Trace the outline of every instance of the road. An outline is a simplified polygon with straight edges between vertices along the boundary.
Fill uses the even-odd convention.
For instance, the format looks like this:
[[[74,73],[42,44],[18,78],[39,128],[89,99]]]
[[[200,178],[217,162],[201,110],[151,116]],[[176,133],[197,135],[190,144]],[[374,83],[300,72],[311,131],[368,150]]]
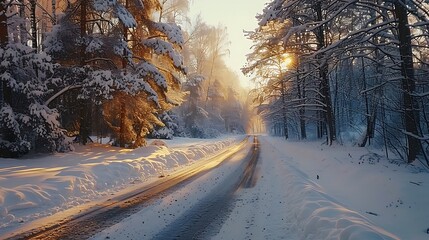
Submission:
[[[115,225],[95,235],[91,240],[115,239],[119,240],[128,239],[136,240],[141,239],[224,239],[228,240],[255,239],[301,239],[302,229],[297,223],[295,209],[290,208],[288,200],[293,193],[286,190],[290,185],[290,171],[283,151],[262,137],[258,139],[251,152],[252,158],[245,157],[250,155],[247,150],[237,154],[225,163],[196,180],[188,183],[183,187],[155,202],[150,206]]]
[[[154,239],[203,239],[217,232],[217,231],[222,225],[224,220],[226,220],[231,210],[235,192],[240,188],[248,188],[253,187],[256,183],[257,178],[255,173],[259,155],[259,143],[256,137],[254,139],[254,145],[248,155],[243,159],[243,163],[208,194],[200,201],[183,215],[170,224],[154,237]]]
[[[251,187],[255,182],[254,175],[259,153],[258,141],[256,137],[252,140],[246,139],[239,144],[228,149],[215,157],[201,161],[158,180],[138,190],[110,199],[106,202],[91,208],[75,216],[55,221],[47,225],[26,231],[8,239],[87,239],[101,231],[108,228],[141,211],[145,210],[155,202],[169,195],[174,195],[178,191],[185,191],[190,184],[206,177],[221,166],[231,169],[222,184],[217,186],[179,217],[175,218],[171,216],[171,220],[165,228],[154,236],[161,239],[176,238],[188,239],[197,236],[203,236],[207,230],[216,222],[221,227],[222,217],[227,215],[227,211],[233,197],[234,192],[240,187]],[[190,224],[182,224],[186,221]]]

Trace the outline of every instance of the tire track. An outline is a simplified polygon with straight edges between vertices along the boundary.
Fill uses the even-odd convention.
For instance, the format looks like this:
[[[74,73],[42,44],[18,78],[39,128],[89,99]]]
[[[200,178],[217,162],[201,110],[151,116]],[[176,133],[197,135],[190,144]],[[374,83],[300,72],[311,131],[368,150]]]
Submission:
[[[216,234],[221,227],[224,221],[229,214],[230,213],[234,198],[234,193],[240,188],[249,188],[255,186],[257,178],[255,173],[259,155],[259,143],[257,138],[255,135],[253,142],[253,147],[239,168],[238,168],[207,196],[184,215],[172,223],[160,233],[159,233],[152,239],[205,239]]]

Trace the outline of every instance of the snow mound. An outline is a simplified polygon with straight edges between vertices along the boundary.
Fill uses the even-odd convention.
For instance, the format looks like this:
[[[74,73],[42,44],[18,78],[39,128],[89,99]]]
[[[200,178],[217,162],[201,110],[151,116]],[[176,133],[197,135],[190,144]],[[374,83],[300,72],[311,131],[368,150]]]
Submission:
[[[301,172],[297,169],[291,166],[291,171],[286,174],[287,182],[287,200],[291,205],[296,207],[291,208],[292,214],[297,220],[297,227],[302,230],[302,239],[314,240],[319,239],[359,240],[394,240],[398,238],[382,229],[375,226],[366,218],[360,214],[350,210],[338,203],[324,192],[322,188],[307,178],[304,178],[305,174]]]

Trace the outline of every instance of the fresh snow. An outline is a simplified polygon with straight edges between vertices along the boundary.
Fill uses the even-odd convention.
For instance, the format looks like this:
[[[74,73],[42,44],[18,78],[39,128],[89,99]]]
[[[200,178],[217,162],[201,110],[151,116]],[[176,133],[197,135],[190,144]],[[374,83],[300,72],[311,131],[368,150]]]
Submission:
[[[222,225],[214,227],[214,231],[209,231],[211,239],[409,239],[418,240],[428,239],[429,215],[427,208],[429,194],[425,187],[429,182],[429,173],[417,163],[410,165],[384,158],[381,153],[373,149],[335,145],[330,147],[320,142],[295,142],[261,135],[261,153],[256,172],[256,185],[252,188],[241,188],[236,191]],[[17,229],[27,222],[115,194],[119,190],[155,179],[163,170],[170,171],[214,153],[243,138],[237,136],[211,140],[198,140],[178,138],[172,141],[165,141],[167,147],[154,145],[134,150],[128,150],[98,145],[77,148],[76,152],[39,158],[15,160],[0,159],[0,213],[1,233]],[[217,168],[153,202],[138,213],[99,233],[92,239],[148,239],[155,236],[203,199],[214,189],[231,179],[241,159],[247,153],[243,151]]]
[[[220,139],[197,139],[181,138],[165,141],[165,146],[159,146],[159,140],[149,141],[149,146],[136,149],[122,149],[103,144],[92,144],[85,146],[76,146],[76,151],[74,152],[20,159],[6,159],[0,158],[0,235],[13,232],[28,222],[72,208],[93,202],[114,194],[128,186],[146,182],[155,179],[169,171],[220,152],[221,150],[242,139],[243,136],[231,136]]]

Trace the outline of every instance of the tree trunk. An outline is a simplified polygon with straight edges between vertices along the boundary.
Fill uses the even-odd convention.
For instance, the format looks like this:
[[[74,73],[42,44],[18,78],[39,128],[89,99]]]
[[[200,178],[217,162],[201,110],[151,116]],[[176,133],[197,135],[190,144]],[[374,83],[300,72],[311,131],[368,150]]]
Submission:
[[[0,3],[0,47],[5,48],[8,42],[8,33],[7,24],[6,7],[4,2],[2,3]],[[3,81],[1,81],[0,84],[0,107],[2,107],[4,103],[4,91],[6,83]]]
[[[283,122],[284,136],[287,141],[288,138],[288,131],[287,122],[286,97],[286,91],[284,82],[284,78],[283,80],[282,78],[281,83],[282,107],[282,114]],[[283,78],[283,76],[281,77]]]
[[[125,100],[123,99],[121,100],[120,113],[120,120],[119,145],[120,147],[125,148],[125,136],[126,120],[125,122],[126,114],[126,107]]]
[[[24,21],[25,17],[25,1],[23,0],[19,0],[19,15],[21,19],[21,23],[19,25],[19,33],[20,43],[25,45],[27,41],[27,36],[26,21]]]
[[[87,20],[86,21],[87,9],[87,0],[81,0],[80,25],[80,36],[82,44],[80,49],[81,63],[80,65],[83,66],[85,65],[86,57],[85,59],[86,51],[86,45],[84,39],[86,36],[87,32],[87,28],[86,24]]]
[[[327,144],[331,145],[336,139],[335,121],[332,106],[329,80],[328,73],[328,66],[327,62],[324,58],[325,54],[322,53],[317,56],[320,66],[319,71],[319,75],[321,83],[320,87],[321,87],[320,91],[322,95],[322,101],[325,106],[323,107],[324,113],[324,117],[326,126],[327,138]],[[318,27],[316,31],[316,35],[318,50],[320,50],[325,47],[325,40],[324,25]],[[321,21],[323,20],[321,4],[321,1],[318,1],[315,6],[315,10],[317,15],[317,21]]]
[[[301,139],[305,139],[307,138],[306,133],[305,111],[305,107],[304,106],[300,106],[299,109],[299,123],[300,135]],[[297,78],[296,76],[297,82],[297,88],[298,98],[301,105],[303,105],[305,102],[305,92],[304,87],[305,89],[305,83],[301,81],[299,74],[299,70],[297,67]]]
[[[366,145],[368,141],[368,145],[370,144],[371,132],[372,131],[371,128],[372,124],[371,121],[372,117],[370,115],[369,105],[368,94],[367,92],[364,93],[365,105],[366,125],[366,130],[365,135],[361,142],[358,144],[360,148],[361,147],[367,146]],[[367,88],[367,82],[365,68],[364,62],[364,58],[362,56],[361,60],[363,84],[363,89],[366,90]]]
[[[8,33],[7,18],[6,14],[7,8],[4,2],[3,2],[1,3],[0,4],[0,47],[4,48],[7,46],[8,42]],[[10,94],[10,89],[5,81],[1,81],[0,84],[0,108],[6,103],[10,103]]]
[[[419,122],[419,118],[418,105],[412,95],[415,90],[415,81],[412,50],[410,29],[408,23],[408,19],[406,6],[404,2],[400,0],[394,2],[395,8],[395,12],[398,23],[398,27],[399,49],[401,57],[401,73],[403,78],[402,80],[403,100],[404,120],[406,135],[408,146],[407,158],[409,163],[413,162],[420,150],[420,144],[419,140],[411,135],[418,136]]]
[[[328,76],[328,67],[326,63],[324,63],[321,67],[321,80],[322,82],[321,91],[323,103],[325,104],[324,110],[325,110],[324,114],[327,134],[328,145],[330,145],[336,140],[336,136],[335,123],[331,100],[330,91],[329,81]]]
[[[307,137],[306,131],[305,110],[305,99],[306,95],[305,90],[305,77],[301,79],[300,72],[300,52],[303,52],[303,47],[304,46],[300,45],[296,59],[297,59],[296,66],[296,72],[297,90],[299,102],[301,105],[299,108],[299,122],[300,138],[302,139],[306,139]],[[296,42],[301,42],[305,41],[305,37],[303,37],[303,34],[296,34]],[[294,26],[296,24],[295,20],[294,22]]]
[[[52,0],[51,4],[52,8],[52,25],[56,25],[57,21],[56,10],[56,0]]]
[[[6,11],[7,9],[5,5],[6,3],[2,2],[4,3],[0,3],[0,46],[4,48],[8,43],[8,35],[7,20]]]
[[[126,122],[126,114],[127,110],[126,107],[125,98],[124,96],[121,100],[120,113],[120,120],[119,139],[119,143],[120,147],[124,148],[125,146],[125,142]],[[123,53],[122,62],[122,67],[126,73],[127,63],[127,58],[126,54],[127,54],[126,50],[124,49]],[[123,37],[125,42],[128,42],[128,34],[126,26],[124,24],[123,29]],[[125,7],[128,8],[128,1],[126,0],[125,3]]]
[[[367,126],[365,135],[363,141],[358,146],[363,147],[367,144],[365,143],[371,144],[371,139],[374,138],[375,126],[377,115],[377,109],[379,104],[379,100],[382,94],[378,93],[382,90],[375,90],[375,94],[374,92],[371,103],[370,104],[369,99],[368,92],[365,91],[364,95],[365,101]],[[374,52],[374,59],[376,60],[375,71],[376,75],[374,85],[380,84],[380,77],[382,73],[381,70],[382,66],[381,62],[384,56],[380,56],[380,52],[378,48],[376,48]],[[361,60],[362,62],[363,86],[364,90],[366,90],[368,85],[366,76],[364,60],[363,56]],[[373,25],[377,25],[377,12],[375,11],[371,11],[370,15],[373,20],[371,23]],[[376,36],[372,39],[377,47],[379,42],[379,38],[380,37]],[[374,3],[376,4],[380,4],[378,0],[375,0]]]
[[[31,34],[32,48],[36,50],[36,52],[38,47],[37,38],[37,29],[36,10],[36,4],[37,4],[36,0],[30,0],[30,18]]]
[[[79,131],[80,135],[80,143],[84,145],[86,144],[89,138],[90,130],[90,104],[88,99],[82,99],[80,107],[80,127]],[[87,14],[87,0],[81,0],[80,17],[80,37],[82,42],[80,48],[80,63],[81,67],[85,66],[86,62],[86,45],[84,40],[87,34],[87,29],[86,25],[87,19],[86,20]]]

